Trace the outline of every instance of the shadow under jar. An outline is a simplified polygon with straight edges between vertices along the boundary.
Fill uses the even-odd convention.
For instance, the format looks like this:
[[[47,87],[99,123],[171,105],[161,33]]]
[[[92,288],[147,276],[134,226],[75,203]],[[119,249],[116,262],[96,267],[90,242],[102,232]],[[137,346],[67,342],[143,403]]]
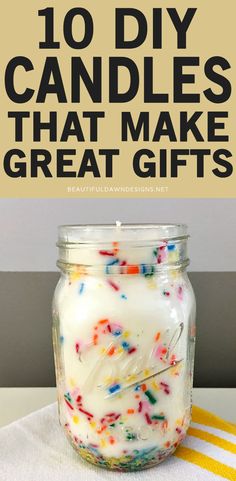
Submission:
[[[186,271],[188,263],[186,225],[144,224],[143,225],[63,226],[59,228],[59,266],[61,270],[61,277],[56,288],[53,303],[53,332],[60,422],[71,444],[84,459],[99,466],[120,471],[132,471],[154,466],[173,453],[186,434],[191,419],[191,399],[195,330],[195,298]]]

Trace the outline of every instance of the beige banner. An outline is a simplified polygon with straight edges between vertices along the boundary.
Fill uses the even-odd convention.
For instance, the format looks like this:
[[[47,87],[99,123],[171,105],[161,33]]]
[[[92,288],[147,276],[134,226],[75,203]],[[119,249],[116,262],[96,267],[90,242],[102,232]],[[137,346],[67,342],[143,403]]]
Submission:
[[[236,105],[233,88],[230,98],[225,103],[214,103],[208,100],[203,92],[210,88],[216,95],[220,95],[222,88],[207,77],[204,68],[208,59],[217,56],[226,58],[232,67],[223,71],[219,66],[214,69],[232,83],[235,78],[235,49],[233,39],[235,28],[235,0],[220,2],[211,0],[204,2],[194,0],[190,6],[197,9],[187,33],[187,49],[177,49],[177,34],[167,9],[175,4],[181,20],[189,6],[188,0],[161,2],[136,0],[128,5],[126,0],[116,0],[52,2],[24,0],[20,2],[4,2],[1,12],[1,58],[0,62],[1,80],[1,98],[0,133],[1,142],[0,187],[1,197],[164,197],[236,197],[235,168],[235,142],[233,135]],[[109,103],[109,57],[128,57],[136,63],[140,80],[137,95],[128,103]],[[145,15],[148,27],[146,39],[142,45],[135,49],[115,49],[115,9],[128,7],[137,8]],[[81,57],[89,73],[92,74],[92,57],[102,57],[102,101],[94,104],[82,82],[80,102],[71,102],[72,63],[71,57]],[[76,7],[83,7],[91,13],[94,25],[94,36],[88,48],[78,50],[67,45],[63,35],[63,22],[68,11]],[[200,93],[200,103],[173,103],[173,57],[199,57],[199,66],[184,67],[184,74],[195,74],[195,83],[183,86],[184,93]],[[36,102],[46,57],[57,57],[67,102],[59,103],[56,94],[48,94],[44,103]],[[33,89],[32,99],[24,103],[15,103],[7,96],[4,80],[7,65],[12,58],[18,56],[28,57],[33,65],[33,70],[27,71],[22,67],[17,67],[14,77],[14,87],[17,93],[23,93],[26,88]],[[127,142],[122,141],[122,112],[131,112],[133,122],[137,122],[140,111],[147,112],[149,123],[145,140],[141,137],[136,141],[132,141],[129,134]],[[153,88],[155,92],[168,93],[169,103],[144,103],[144,57],[153,57]],[[38,10],[54,7],[55,41],[60,42],[60,49],[39,49],[39,43],[45,40],[45,17],[38,15]],[[197,142],[190,131],[186,141],[180,140],[180,111],[187,112],[188,119],[195,111],[202,112],[196,124],[203,140]],[[33,141],[34,121],[34,112],[40,112],[41,122],[48,122],[50,112],[54,112],[57,120],[56,139],[50,141],[48,130],[41,131],[41,141]],[[161,136],[160,140],[153,140],[160,113],[169,111],[176,140],[172,141],[166,136]],[[216,129],[215,135],[228,136],[229,140],[208,142],[208,112],[228,112],[228,117],[217,118],[216,123],[224,123],[226,127]],[[69,111],[77,112],[81,132],[79,141],[75,136],[70,136],[66,142],[61,139]],[[50,160],[47,167],[51,177],[45,178],[42,169],[38,169],[38,178],[31,178],[33,159],[40,149],[49,152]],[[215,175],[216,170],[225,173],[225,165],[218,165],[214,159],[214,153],[223,149],[228,151],[233,155],[226,160],[234,167],[230,176],[221,178]],[[162,49],[153,49],[153,36],[157,39],[160,32],[153,30],[153,8],[162,8]],[[143,156],[139,164],[140,171],[144,172],[150,169],[154,177],[141,178],[134,172],[133,157],[140,149],[147,149],[153,153],[151,159]],[[98,142],[90,140],[89,120],[84,112],[105,112],[105,117],[98,120]],[[77,177],[89,148],[97,166],[97,177],[91,172],[86,172],[84,177]],[[22,141],[15,141],[15,119],[9,118],[8,112],[29,112],[23,120]],[[106,177],[106,156],[100,151],[118,149],[120,154],[113,157],[113,177]],[[204,158],[204,177],[197,177],[197,155],[190,151],[198,149],[211,150]],[[64,150],[74,150],[64,153],[64,159],[72,161],[70,166],[64,166],[64,172],[76,172],[75,177],[58,177],[57,167]],[[178,166],[178,178],[171,177],[171,164],[174,173],[173,150],[187,149],[177,157],[186,161],[186,165]],[[82,39],[84,30],[84,22],[78,16],[74,19],[72,31],[74,39]],[[119,92],[129,89],[130,76],[124,67],[119,74]],[[125,24],[128,40],[137,35],[137,22],[129,16]],[[7,153],[13,149],[18,149],[23,152],[21,160],[15,155],[10,158]],[[8,171],[19,173],[26,176],[11,177]],[[166,173],[164,167],[166,161]]]

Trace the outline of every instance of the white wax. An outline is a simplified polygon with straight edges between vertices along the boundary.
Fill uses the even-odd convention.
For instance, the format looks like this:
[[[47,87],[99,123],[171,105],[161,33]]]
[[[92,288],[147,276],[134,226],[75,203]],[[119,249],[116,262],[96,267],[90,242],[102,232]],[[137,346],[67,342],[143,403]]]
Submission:
[[[176,252],[182,239],[187,237],[187,228],[185,225],[167,224],[158,224],[126,225],[117,220],[115,225],[93,226],[61,226],[59,229],[59,238],[58,243],[60,260],[66,263],[73,264],[80,264],[94,266],[104,264],[104,258],[99,254],[99,250],[106,250],[110,251],[114,248],[114,244],[119,243],[119,258],[127,261],[128,264],[151,264],[155,262],[153,258],[153,250],[157,248],[173,242],[176,244]],[[185,250],[184,242],[182,246]]]
[[[73,392],[74,388],[79,387],[79,393],[83,396],[84,409],[93,414],[93,420],[99,427],[99,421],[109,412],[121,413],[125,424],[133,432],[148,439],[137,439],[132,442],[125,440],[122,425],[107,429],[117,441],[113,444],[109,444],[109,435],[104,432],[101,436],[90,424],[85,415],[75,408],[74,412],[62,401],[61,414],[65,423],[69,423],[72,434],[87,444],[98,444],[100,453],[106,457],[120,457],[124,449],[142,449],[156,445],[164,447],[166,442],[175,443],[178,438],[176,428],[185,415],[189,416],[190,400],[189,377],[189,366],[187,362],[187,339],[193,302],[192,291],[185,277],[172,278],[160,277],[156,279],[146,279],[139,275],[112,279],[119,287],[119,291],[115,291],[104,277],[83,277],[69,284],[67,277],[61,280],[56,291],[55,306],[60,318],[60,334],[63,338],[62,350],[63,368],[63,392]],[[173,352],[178,360],[184,359],[176,369],[178,375],[174,374],[175,370],[171,369],[163,374],[147,382],[147,386],[157,400],[153,406],[143,394],[141,397],[149,414],[163,413],[168,422],[168,428],[149,426],[143,413],[138,412],[138,398],[136,401],[134,390],[129,389],[117,396],[107,398],[107,392],[104,387],[107,378],[117,377],[118,381],[133,373],[144,371],[155,363],[157,369],[162,370],[165,365],[159,359],[149,358],[155,344],[155,334],[160,331],[160,338],[168,343],[181,322],[184,326],[182,335]],[[101,335],[98,345],[93,346],[92,341],[95,326],[100,319],[109,319],[110,324],[119,324],[127,335],[124,339],[138,350],[128,358],[125,353],[111,357],[102,355],[101,348],[108,350],[111,345],[120,340],[109,335]],[[169,385],[170,391],[168,396],[160,387],[161,381]],[[76,341],[82,346],[81,361],[75,348]],[[178,297],[179,285],[184,290],[181,302]],[[78,423],[72,422],[75,412],[79,419]],[[127,414],[129,409],[135,409],[134,415]],[[85,291],[79,295],[82,283]],[[169,292],[168,298],[162,292]],[[121,298],[123,293],[127,299]]]
[[[62,226],[59,231],[59,258],[63,273],[55,292],[53,307],[54,315],[54,342],[56,346],[57,381],[59,390],[61,423],[77,448],[95,460],[107,460],[129,458],[132,469],[139,464],[139,456],[143,457],[144,464],[152,461],[151,456],[146,461],[146,453],[155,450],[157,463],[174,450],[185,434],[190,420],[195,303],[191,286],[183,267],[187,264],[186,241],[186,225],[123,225],[119,220],[112,226]]]

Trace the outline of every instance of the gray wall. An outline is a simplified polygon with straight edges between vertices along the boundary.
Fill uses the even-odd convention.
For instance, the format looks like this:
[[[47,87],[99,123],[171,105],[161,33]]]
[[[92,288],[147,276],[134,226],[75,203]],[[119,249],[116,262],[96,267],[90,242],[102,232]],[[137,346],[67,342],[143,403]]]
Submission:
[[[116,219],[125,222],[181,222],[189,224],[190,242],[191,271],[236,271],[236,256],[235,252],[236,230],[235,214],[236,210],[236,199],[133,199],[49,199],[7,199],[0,201],[0,235],[1,271],[55,271],[57,252],[55,245],[58,225],[66,223],[113,223]]]
[[[55,273],[1,273],[0,278],[1,331],[0,344],[0,386],[50,386],[54,384],[54,371],[51,338],[51,297],[59,275]],[[235,320],[236,304],[236,297],[231,285],[236,286],[236,273],[191,273],[190,278],[195,290],[198,302],[196,357],[195,368],[195,386],[218,387],[235,387],[236,343],[236,324]],[[13,293],[11,298],[9,293]]]
[[[195,386],[236,387],[235,371],[236,359],[236,259],[235,249],[236,241],[236,224],[235,220],[236,200],[203,199],[135,200],[120,199],[57,200],[8,199],[0,201],[0,251],[1,255],[0,292],[0,386],[49,386],[54,384],[54,372],[51,342],[51,299],[58,276],[55,265],[57,255],[55,246],[57,225],[63,223],[76,223],[113,222],[118,219],[124,222],[184,222],[188,224],[191,236],[190,249],[191,262],[190,275],[197,297],[198,313],[196,357],[195,368]]]

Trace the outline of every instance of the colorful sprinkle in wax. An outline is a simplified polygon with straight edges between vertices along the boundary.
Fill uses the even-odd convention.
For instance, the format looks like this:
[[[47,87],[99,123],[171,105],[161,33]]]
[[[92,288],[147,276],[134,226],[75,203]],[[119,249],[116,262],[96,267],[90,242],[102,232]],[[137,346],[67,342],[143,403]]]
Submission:
[[[122,329],[120,327],[113,324],[112,334],[116,337],[121,335],[122,333]]]
[[[135,347],[131,347],[128,351],[128,353],[129,355],[135,352],[136,352],[137,349]]]
[[[169,395],[170,393],[170,388],[168,384],[164,382],[160,382],[160,386],[165,393],[165,394]]]
[[[163,294],[165,297],[169,297],[170,296],[170,292],[165,290],[164,289]]]
[[[74,410],[74,408],[69,401],[65,398],[65,402],[70,409],[73,410]]]
[[[64,397],[70,402],[72,402],[72,399],[69,392],[68,392],[64,394]]]
[[[100,250],[99,253],[100,255],[105,256],[115,256],[115,253],[112,251],[104,250]]]
[[[112,346],[108,351],[108,353],[106,353],[110,356],[112,356],[115,352],[116,350],[115,346]]]
[[[109,458],[99,451],[99,448],[105,449],[109,444],[112,445],[120,441],[120,437],[116,438],[116,424],[125,425],[124,421],[125,419],[124,414],[113,412],[106,413],[100,420],[94,420],[94,414],[86,409],[80,407],[79,411],[86,416],[91,427],[101,437],[99,443],[90,443],[86,445],[81,439],[74,435],[70,437],[71,441],[74,440],[75,446],[81,456],[94,464],[98,464],[104,467],[114,468],[116,465],[118,469],[126,470],[127,463],[127,470],[132,470],[139,469],[142,465],[146,467],[151,466],[150,459],[155,464],[171,453],[180,442],[183,437],[184,433],[182,426],[184,426],[184,418],[176,420],[176,425],[175,430],[177,438],[173,439],[172,445],[170,441],[163,442],[162,448],[156,446],[150,448],[129,450],[129,449],[122,450],[123,456],[118,458],[116,457]],[[154,430],[157,425],[160,432],[165,433],[168,426],[168,422],[163,412],[157,413],[152,413],[148,408],[146,400],[143,404],[140,400],[138,411],[131,407],[127,409],[128,416],[143,411],[143,405],[145,411],[140,414],[144,417],[146,425],[152,425]],[[133,427],[128,426],[124,426],[123,430],[124,440],[132,442],[139,439]],[[71,418],[74,424],[79,423],[79,417],[75,412]],[[72,402],[72,397],[69,391],[65,395],[65,399]],[[70,434],[72,427],[70,423],[65,423],[65,427]],[[141,389],[144,395],[147,388],[147,384],[141,384]],[[82,402],[82,397],[78,394],[77,399]],[[76,393],[77,389],[72,392]]]
[[[177,296],[180,301],[184,300],[183,299],[183,290],[182,286],[179,286],[177,290]]]
[[[93,414],[92,414],[89,412],[80,407],[79,410],[81,412],[87,416],[89,418],[93,418]]]
[[[83,282],[80,284],[79,293],[81,296],[84,290],[85,284]]]
[[[127,430],[126,435],[126,440],[129,441],[135,441],[137,438],[137,434],[130,430]]]
[[[142,274],[146,274],[148,270],[148,268],[145,264],[141,264],[140,267],[140,273]]]
[[[147,424],[152,424],[152,421],[148,413],[145,413],[145,417]]]
[[[108,263],[107,266],[111,266],[114,265],[119,264],[119,260],[118,259],[114,259],[114,260]]]
[[[109,280],[107,281],[110,286],[116,291],[119,291],[120,289],[120,288],[116,283],[111,280]]]
[[[163,415],[153,415],[151,418],[154,420],[161,420],[161,421],[165,420],[165,416]]]
[[[146,392],[144,393],[147,398],[148,398],[150,403],[153,404],[154,404],[158,401],[157,400],[151,392],[152,391],[146,390],[148,391],[144,391]]]
[[[157,259],[157,263],[160,264],[166,261],[167,257],[167,253],[166,246],[164,245],[159,247],[159,251]]]
[[[155,334],[155,341],[157,342],[160,338],[160,332],[157,332],[156,336]]]
[[[135,410],[132,408],[130,408],[127,410],[127,414],[130,414],[128,415],[133,414],[135,413]]]
[[[110,386],[108,390],[110,394],[113,394],[119,391],[121,387],[120,384],[117,384]]]
[[[153,276],[155,273],[155,268],[152,264],[151,266],[146,266],[146,271],[144,275],[148,278]]]
[[[81,457],[93,464],[105,468],[121,471],[136,471],[144,468],[151,467],[159,463],[173,452],[180,441],[172,444],[169,442],[162,449],[156,446],[151,448],[123,450],[122,456],[118,457],[108,457],[102,454],[96,446],[91,444],[86,445],[80,440],[75,441],[75,447],[78,451]],[[107,446],[106,440],[101,440],[100,446],[103,448]],[[126,434],[132,438],[134,433],[131,432]],[[127,441],[132,440],[134,439],[127,439]]]
[[[119,260],[118,259],[114,259],[114,260],[106,264],[106,273],[109,274],[110,274],[111,270],[110,268],[115,265],[119,264]]]
[[[139,274],[140,270],[138,265],[128,265],[127,268],[127,274],[131,275],[138,274]]]
[[[119,244],[116,240],[114,243],[113,241],[113,250],[114,254],[117,254],[119,251]]]

